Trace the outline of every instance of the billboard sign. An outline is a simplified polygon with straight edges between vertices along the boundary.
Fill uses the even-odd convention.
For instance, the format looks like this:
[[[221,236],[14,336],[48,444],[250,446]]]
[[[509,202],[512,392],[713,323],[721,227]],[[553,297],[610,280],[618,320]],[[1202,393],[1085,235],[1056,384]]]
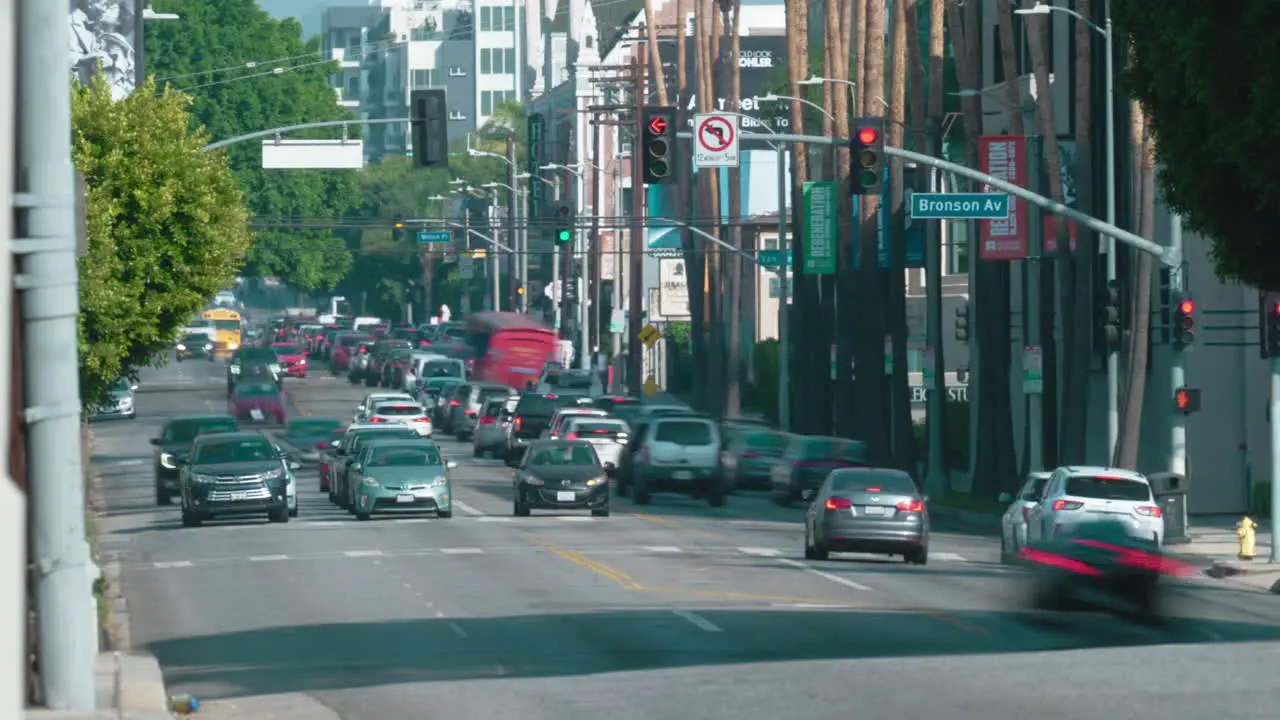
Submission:
[[[136,37],[140,25],[139,4],[136,0],[71,0],[69,21],[71,45],[69,58],[71,68],[81,83],[87,84],[101,66],[114,99],[118,100],[130,94],[136,86],[137,68]]]

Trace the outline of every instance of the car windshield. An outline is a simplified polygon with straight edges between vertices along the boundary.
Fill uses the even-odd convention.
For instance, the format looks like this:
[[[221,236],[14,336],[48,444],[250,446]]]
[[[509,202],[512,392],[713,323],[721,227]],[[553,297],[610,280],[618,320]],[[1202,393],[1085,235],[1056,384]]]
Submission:
[[[425,378],[463,377],[463,372],[462,363],[455,360],[435,360],[425,363],[422,373]]]
[[[279,391],[276,385],[272,382],[264,382],[255,379],[251,380],[243,380],[235,386],[235,395],[239,397],[253,397],[257,398],[270,397],[276,397]]]
[[[301,347],[295,344],[277,344],[272,346],[277,356],[302,354],[302,350]]]
[[[865,446],[860,442],[823,438],[807,440],[802,450],[802,459],[810,461],[842,461],[865,462],[866,454]]]
[[[540,448],[535,452],[532,463],[535,466],[599,465],[595,454],[589,447],[581,445],[566,445],[553,447]]]
[[[1065,493],[1069,496],[1096,499],[1141,502],[1152,500],[1149,484],[1132,478],[1093,476],[1074,476],[1067,479]]]
[[[545,379],[549,387],[561,390],[575,389],[584,390],[589,390],[592,386],[592,376],[584,373],[563,373],[550,375]]]
[[[293,421],[289,424],[286,430],[286,436],[297,437],[314,437],[326,435],[341,425],[340,421],[333,419],[309,419]]]
[[[844,492],[873,491],[888,493],[914,494],[916,490],[915,484],[908,475],[902,473],[886,472],[844,471],[837,471],[831,474],[832,492]]]
[[[423,414],[423,409],[419,406],[415,405],[393,404],[382,404],[375,408],[374,414],[381,416],[414,416]]]
[[[1021,497],[1023,501],[1037,502],[1042,495],[1049,478],[1045,477],[1036,477],[1029,481]]]
[[[263,363],[270,363],[276,361],[276,356],[273,350],[265,348],[255,348],[242,351],[235,356],[235,361],[240,364]]]
[[[254,438],[227,442],[222,441],[203,443],[197,448],[192,460],[193,464],[214,464],[271,460],[277,457],[276,451],[270,443],[263,439]]]
[[[427,446],[425,447],[405,447],[373,448],[370,452],[370,457],[366,466],[373,467],[415,467],[438,466],[443,464],[442,460],[437,448]]]
[[[577,398],[570,396],[548,395],[532,395],[526,394],[520,398],[516,410],[516,414],[535,416],[550,416],[556,409],[576,404]]]
[[[227,432],[234,432],[239,429],[234,421],[227,419],[211,419],[207,420],[178,420],[171,422],[165,430],[163,437],[163,442],[183,443],[193,441],[197,435]]]
[[[180,343],[186,345],[207,344],[208,342],[207,336],[197,335],[185,335],[180,341]]]

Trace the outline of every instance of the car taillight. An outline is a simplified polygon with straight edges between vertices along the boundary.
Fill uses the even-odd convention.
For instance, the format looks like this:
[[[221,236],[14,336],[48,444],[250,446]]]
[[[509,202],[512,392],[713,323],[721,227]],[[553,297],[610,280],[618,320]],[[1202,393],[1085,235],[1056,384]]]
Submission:
[[[1029,523],[1029,516],[1031,508],[1030,506],[1024,506],[1022,509],[1023,518],[1025,523]]]
[[[485,425],[492,425],[496,420],[492,417],[484,417],[480,419],[480,424]]]
[[[1136,511],[1141,515],[1154,518],[1162,518],[1162,510],[1157,506],[1141,506],[1136,508]]]
[[[513,423],[515,430],[519,431],[522,427],[522,418],[518,416],[514,418]]]
[[[924,503],[919,500],[906,500],[898,503],[896,507],[901,511],[911,513],[921,513],[924,509]]]
[[[852,508],[852,503],[850,499],[841,497],[834,497],[828,499],[825,505],[826,510],[833,511]]]
[[[384,418],[378,417],[374,417],[370,418],[370,423],[380,423],[385,422]]]
[[[450,400],[449,405],[452,406],[457,406],[460,404],[459,401],[455,400]]]
[[[1058,500],[1053,503],[1052,508],[1055,511],[1067,511],[1079,509],[1083,507],[1083,503],[1077,501],[1063,500]]]
[[[578,435],[576,432],[572,432],[565,436],[566,441],[567,440],[574,440],[578,439]]]
[[[476,415],[476,411],[471,409],[466,409],[465,411],[464,409],[464,414],[468,416]]]
[[[427,417],[423,416],[425,417],[421,417],[415,418],[415,422],[424,423],[430,423],[431,419]]]

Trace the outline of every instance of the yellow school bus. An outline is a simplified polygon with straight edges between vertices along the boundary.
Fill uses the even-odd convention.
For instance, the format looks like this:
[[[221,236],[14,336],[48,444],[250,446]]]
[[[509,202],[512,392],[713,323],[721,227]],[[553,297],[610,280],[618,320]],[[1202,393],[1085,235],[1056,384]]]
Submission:
[[[232,353],[242,345],[242,319],[240,313],[234,310],[220,308],[207,310],[202,313],[202,318],[215,329],[215,353]]]

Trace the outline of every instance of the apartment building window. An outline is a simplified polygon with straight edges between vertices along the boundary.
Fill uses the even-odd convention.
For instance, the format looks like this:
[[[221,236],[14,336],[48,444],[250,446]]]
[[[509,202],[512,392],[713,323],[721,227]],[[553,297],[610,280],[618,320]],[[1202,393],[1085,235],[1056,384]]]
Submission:
[[[480,31],[513,31],[515,26],[514,13],[514,8],[497,6],[480,7]]]
[[[347,38],[347,52],[354,55],[360,55],[362,48],[362,43],[361,38],[358,34]]]
[[[487,48],[480,51],[480,68],[481,74],[510,74],[515,72],[515,49]]]
[[[429,18],[422,24],[411,29],[410,38],[413,41],[427,41],[439,39],[440,35],[433,19]]]
[[[485,116],[491,116],[496,108],[504,103],[514,100],[514,91],[482,91],[481,96],[481,114]]]
[[[345,99],[352,100],[358,99],[360,88],[360,79],[357,77],[347,78],[346,87],[346,95]]]
[[[411,69],[411,81],[412,89],[422,89],[443,87],[443,78],[440,69]]]

